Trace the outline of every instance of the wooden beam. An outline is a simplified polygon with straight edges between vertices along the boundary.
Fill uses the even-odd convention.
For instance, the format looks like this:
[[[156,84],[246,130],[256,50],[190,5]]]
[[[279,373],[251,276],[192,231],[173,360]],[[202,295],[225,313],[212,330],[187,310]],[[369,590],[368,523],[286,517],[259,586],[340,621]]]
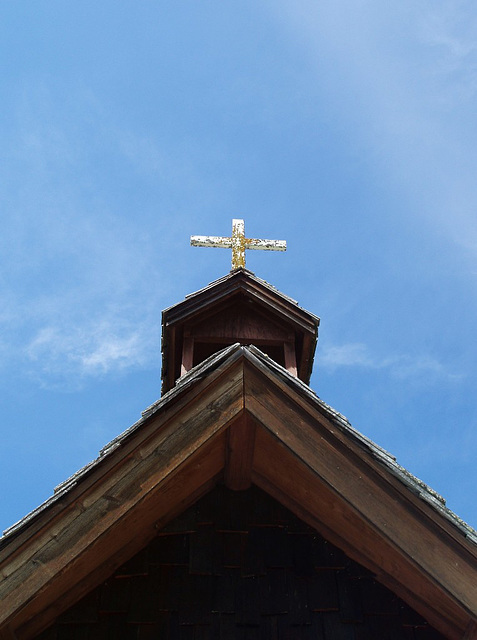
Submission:
[[[166,412],[158,416],[149,439],[132,448],[125,459],[120,447],[117,451],[116,464],[104,478],[98,469],[101,478],[51,522],[47,513],[43,514],[44,525],[33,539],[29,539],[12,557],[6,557],[0,569],[3,579],[0,583],[0,629],[9,624],[13,631],[39,611],[39,603],[61,601],[62,595],[91,571],[91,566],[108,562],[119,548],[124,547],[145,527],[172,512],[185,496],[181,492],[184,470],[187,464],[196,464],[191,482],[185,485],[189,493],[221,471],[225,464],[225,432],[228,426],[243,409],[243,367],[236,361],[220,376],[215,378],[214,384],[202,388],[202,392],[191,405],[186,405],[170,423]],[[181,472],[181,482],[168,482]],[[212,443],[214,455],[208,454],[208,443]]]
[[[294,341],[285,341],[284,344],[284,355],[285,367],[290,374],[297,377],[297,361],[296,356],[295,345]]]
[[[137,451],[160,438],[165,438],[177,420],[186,420],[188,416],[199,408],[210,387],[216,385],[223,391],[229,388],[223,386],[222,378],[226,375],[231,385],[236,384],[241,399],[242,371],[241,365],[238,361],[241,357],[238,353],[232,365],[227,362],[208,374],[207,378],[196,382],[173,398],[146,420],[127,438],[122,438],[120,446],[115,447],[113,455],[105,455],[95,468],[93,473],[82,476],[60,500],[54,502],[37,517],[28,522],[28,526],[21,527],[18,532],[8,537],[0,550],[0,599],[2,592],[2,579],[5,575],[6,566],[11,567],[16,554],[23,554],[27,548],[34,549],[33,538],[41,537],[46,524],[54,536],[63,528],[68,525],[68,517],[77,517],[71,514],[71,510],[77,505],[80,497],[86,495],[103,478],[107,478],[123,464],[133,464]]]
[[[454,631],[444,630],[449,637],[460,639],[468,620],[468,612],[477,609],[476,558],[463,538],[460,544],[435,523],[443,518],[433,509],[433,520],[424,514],[431,509],[422,500],[412,501],[407,498],[412,492],[401,485],[398,489],[389,479],[393,475],[377,463],[358,446],[349,446],[351,436],[337,437],[340,427],[328,421],[308,402],[307,410],[296,401],[297,394],[274,385],[274,377],[262,376],[255,367],[247,367],[245,376],[246,408],[263,427],[257,430],[253,474],[268,479],[270,485],[278,488],[282,496],[294,496],[294,501],[343,538],[363,565],[379,567],[384,580],[399,575],[403,591],[410,584],[415,584],[412,590],[422,602],[435,603],[433,624],[442,630],[448,619],[454,623]],[[401,568],[396,575],[396,565]]]
[[[462,636],[462,640],[477,640],[477,621],[473,619],[469,624],[463,637]]]
[[[340,548],[354,560],[374,573],[377,579],[417,611],[450,640],[460,640],[468,615],[452,600],[447,599],[438,588],[417,572],[410,561],[402,556],[389,540],[378,538],[371,522],[365,521],[345,503],[305,465],[296,457],[292,457],[276,439],[261,427],[257,427],[254,464],[252,475],[253,482],[293,512],[302,520],[314,528],[326,539]]]
[[[184,336],[183,341],[182,355],[181,366],[181,376],[191,370],[193,365],[193,357],[194,341],[193,337],[189,336]]]
[[[151,541],[163,527],[215,486],[218,476],[214,474],[223,454],[217,446],[209,448],[199,468],[196,463],[190,465],[181,472],[179,483],[175,477],[166,482],[156,496],[145,505],[142,512],[131,514],[120,523],[121,529],[126,529],[133,533],[133,537],[115,536],[111,539],[95,540],[88,553],[68,569],[76,574],[78,580],[66,582],[62,590],[60,584],[51,586],[56,590],[40,594],[34,606],[29,607],[29,615],[18,619],[18,640],[29,640],[52,624],[59,614],[66,610],[111,576],[118,567],[132,557]],[[195,486],[204,476],[203,464],[209,466],[204,475],[211,477],[204,483]],[[167,511],[172,499],[178,505]],[[91,555],[95,561],[91,563]]]
[[[249,488],[252,483],[252,470],[255,436],[255,423],[248,413],[244,412],[228,429],[227,434],[226,464],[224,474],[224,480],[227,487],[233,490],[244,490]]]

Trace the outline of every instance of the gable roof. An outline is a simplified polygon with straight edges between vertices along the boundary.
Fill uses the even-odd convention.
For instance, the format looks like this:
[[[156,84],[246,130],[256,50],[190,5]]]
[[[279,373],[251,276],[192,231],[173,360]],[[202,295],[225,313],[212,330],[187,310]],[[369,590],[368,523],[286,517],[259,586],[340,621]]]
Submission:
[[[477,533],[448,510],[439,496],[397,464],[393,457],[353,429],[346,419],[319,399],[311,389],[254,347],[233,345],[196,367],[169,392],[144,412],[141,419],[102,450],[99,458],[66,481],[46,503],[8,531],[0,541],[1,602],[0,637],[30,638],[53,622],[58,613],[77,601],[153,538],[157,531],[222,480],[233,490],[256,484],[376,575],[377,579],[419,612],[438,630],[449,639],[470,637],[477,617]]]

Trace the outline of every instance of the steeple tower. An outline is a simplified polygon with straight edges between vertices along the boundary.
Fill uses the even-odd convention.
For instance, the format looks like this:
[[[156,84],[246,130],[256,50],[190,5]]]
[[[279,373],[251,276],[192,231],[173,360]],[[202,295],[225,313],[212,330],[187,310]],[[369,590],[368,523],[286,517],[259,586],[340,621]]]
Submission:
[[[290,373],[308,384],[311,375],[318,331],[319,318],[298,306],[297,302],[279,292],[269,284],[258,278],[251,272],[244,269],[238,269],[212,283],[203,289],[186,297],[184,301],[164,310],[162,320],[163,393],[171,389],[179,378],[208,357],[228,346],[237,343],[256,346]]]
[[[208,357],[231,344],[254,345],[293,375],[308,384],[310,379],[318,332],[319,318],[299,307],[296,301],[284,295],[269,284],[244,268],[246,248],[284,251],[287,247],[285,241],[246,239],[243,220],[233,220],[233,232],[231,238],[191,236],[191,245],[232,248],[232,270],[230,274],[212,283],[203,289],[187,296],[185,300],[165,310],[162,319],[162,387],[163,393],[171,389],[179,378]]]

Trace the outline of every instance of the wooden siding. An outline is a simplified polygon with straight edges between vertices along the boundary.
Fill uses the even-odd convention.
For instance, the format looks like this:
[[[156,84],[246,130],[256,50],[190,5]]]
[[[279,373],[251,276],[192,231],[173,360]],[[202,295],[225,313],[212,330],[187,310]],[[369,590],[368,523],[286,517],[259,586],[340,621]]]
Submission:
[[[262,491],[255,487],[246,491],[234,492],[220,486],[201,499],[166,527],[140,552],[116,570],[113,575],[59,617],[55,624],[38,636],[38,640],[121,638],[173,640],[177,639],[364,640],[443,640],[443,636],[429,626],[426,621],[390,591],[375,581],[373,574],[352,560]]]

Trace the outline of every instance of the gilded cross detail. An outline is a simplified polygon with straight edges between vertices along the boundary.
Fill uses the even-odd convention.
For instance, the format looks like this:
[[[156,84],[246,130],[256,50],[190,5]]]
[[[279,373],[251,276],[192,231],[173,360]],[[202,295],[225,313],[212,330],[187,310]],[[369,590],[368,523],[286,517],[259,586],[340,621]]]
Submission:
[[[244,221],[240,219],[232,219],[232,237],[203,236],[191,236],[190,242],[192,246],[219,248],[228,248],[232,249],[232,270],[245,267],[245,249],[256,250],[286,251],[286,241],[280,240],[251,239],[245,237]]]

